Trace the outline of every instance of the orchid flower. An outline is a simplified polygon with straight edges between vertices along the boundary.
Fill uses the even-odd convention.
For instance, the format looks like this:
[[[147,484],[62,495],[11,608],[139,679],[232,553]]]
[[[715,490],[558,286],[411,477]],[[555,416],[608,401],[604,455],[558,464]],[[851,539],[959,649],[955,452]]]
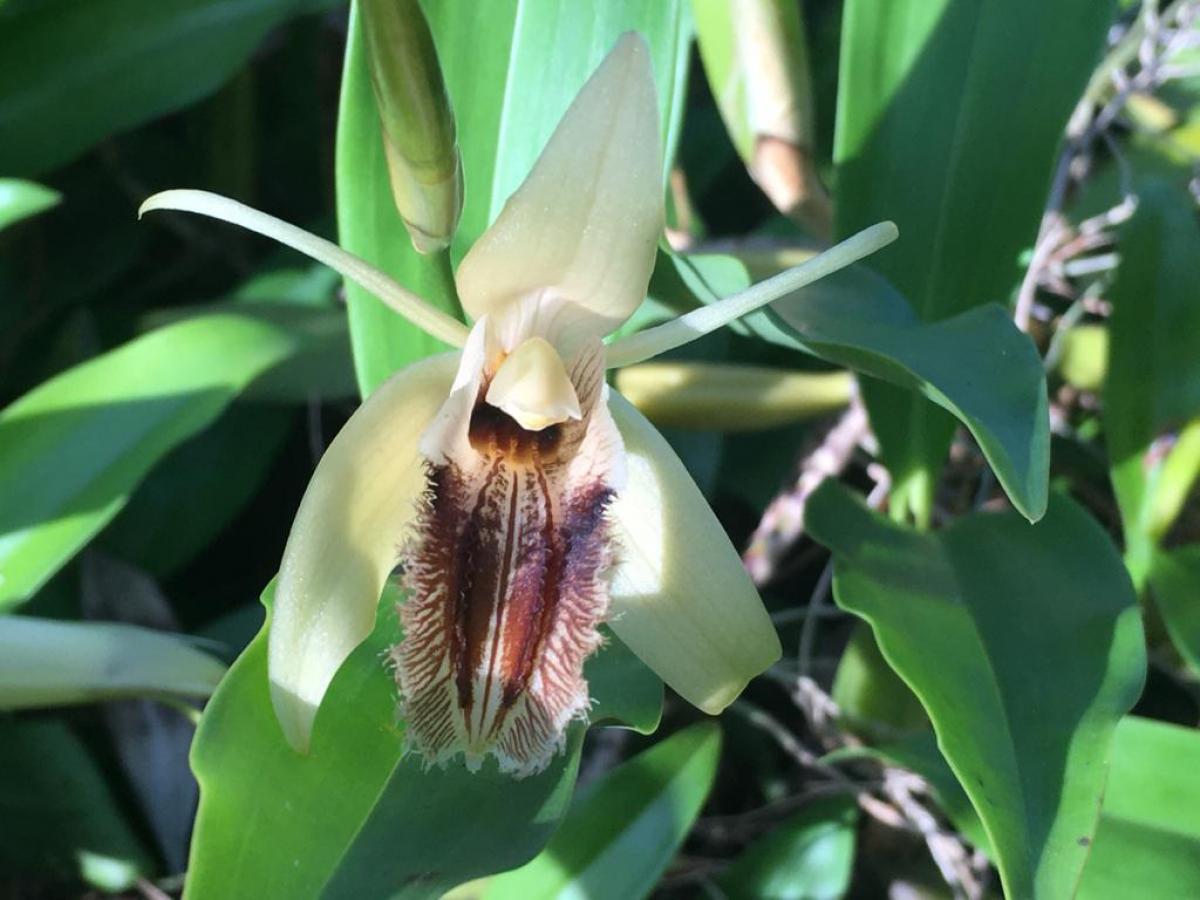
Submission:
[[[399,608],[405,637],[392,654],[406,728],[406,748],[439,765],[461,755],[472,770],[493,755],[502,770],[521,777],[541,770],[564,745],[566,727],[591,706],[582,664],[603,641],[597,627],[604,622],[674,690],[705,712],[717,714],[782,653],[774,628],[729,539],[668,443],[639,412],[606,385],[605,369],[642,361],[689,342],[884,246],[897,236],[890,222],[875,226],[802,265],[734,296],[637,334],[602,343],[643,302],[664,220],[659,118],[648,48],[640,36],[625,35],[575,98],[526,180],[457,267],[456,284],[471,328],[429,305],[363,261],[328,242],[226,198],[198,191],[168,191],[150,198],[141,208],[186,210],[242,225],[306,253],[361,284],[414,324],[460,350],[427,358],[396,373],[364,402],[324,453],[300,506],[282,559],[269,633],[269,678],[275,712],[290,744],[306,751],[317,710],[338,667],[371,632],[384,583],[398,567],[406,598]]]

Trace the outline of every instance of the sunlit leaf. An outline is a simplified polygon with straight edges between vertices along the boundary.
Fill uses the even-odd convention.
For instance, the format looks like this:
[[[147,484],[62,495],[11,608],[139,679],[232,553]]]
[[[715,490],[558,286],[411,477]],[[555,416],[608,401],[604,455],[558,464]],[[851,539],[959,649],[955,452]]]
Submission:
[[[870,622],[885,658],[919,697],[931,719],[942,750],[985,825],[1008,896],[1070,896],[1088,854],[1085,839],[1094,835],[1114,727],[1138,696],[1145,674],[1145,654],[1137,600],[1115,549],[1099,526],[1071,501],[1056,495],[1043,521],[1032,527],[1011,513],[970,515],[931,535],[907,530],[876,516],[836,483],[828,482],[810,498],[806,520],[811,534],[834,551],[834,595],[839,605]]]
[[[81,623],[7,615],[0,618],[0,711],[92,702],[105,699],[140,696],[194,698],[208,697],[225,673],[225,666],[179,637],[130,625],[97,622]]]
[[[305,348],[302,334],[254,318],[226,313],[196,318],[151,332],[56,376],[0,411],[0,610],[26,599],[120,510],[139,481],[167,452],[214,420],[238,394],[254,380]]]
[[[573,729],[568,749],[542,774],[518,781],[499,773],[492,763],[473,775],[459,763],[423,771],[419,759],[401,756],[404,723],[397,717],[396,689],[382,654],[400,639],[394,606],[398,594],[386,590],[373,635],[353,652],[334,679],[317,715],[310,754],[300,756],[284,740],[271,707],[266,669],[265,629],[237,661],[206,710],[193,750],[193,766],[201,785],[201,803],[189,866],[188,898],[198,900],[236,895],[347,898],[435,895],[471,878],[519,866],[534,856],[550,837],[569,804],[584,728]],[[662,685],[621,645],[612,639],[585,669],[595,700],[592,721],[619,720],[645,732],[656,728],[661,705]],[[270,834],[268,842],[246,842],[246,833]]]
[[[1200,756],[1200,731],[1136,717],[1127,717],[1117,729],[1100,823],[1077,895],[1082,900],[1123,900],[1130,897],[1191,897],[1200,895]]]
[[[844,13],[835,148],[838,234],[847,235],[884,216],[896,221],[903,237],[872,264],[912,303],[921,322],[936,322],[985,303],[1006,303],[1022,277],[1017,254],[1035,240],[1063,129],[1100,55],[1115,6],[1110,0],[1014,0],[1000,4],[957,0],[849,0]],[[905,503],[923,520],[928,520],[933,481],[953,435],[953,421],[917,396],[869,382],[863,390],[884,458],[896,482],[893,503]]]
[[[61,196],[55,191],[33,182],[8,178],[0,178],[0,230],[55,206],[61,200]]]
[[[682,843],[711,790],[720,753],[721,735],[715,724],[701,723],[678,733],[629,760],[599,781],[574,803],[556,834],[540,855],[521,868],[494,879],[486,893],[487,900],[535,900],[573,896],[639,898],[648,895]]]

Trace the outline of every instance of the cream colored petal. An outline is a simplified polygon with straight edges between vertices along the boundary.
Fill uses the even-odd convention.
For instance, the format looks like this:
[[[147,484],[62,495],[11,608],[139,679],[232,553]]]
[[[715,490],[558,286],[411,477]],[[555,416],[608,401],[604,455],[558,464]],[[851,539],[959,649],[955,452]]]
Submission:
[[[549,426],[569,420],[579,420],[582,416],[579,401],[561,357],[552,345],[543,338],[535,336],[522,342],[504,361],[490,383],[485,399],[487,403],[504,411],[527,430],[539,431]]]
[[[416,511],[416,502],[426,489],[426,476],[417,445],[423,432],[448,397],[460,354],[450,353],[429,358],[404,369],[380,386],[350,419],[322,456],[296,515],[281,564],[270,627],[268,668],[273,706],[288,741],[299,751],[307,751],[314,715],[334,675],[349,653],[371,633],[382,588],[396,563],[399,546]]]
[[[732,296],[694,310],[673,320],[612,342],[607,350],[609,368],[623,367],[645,361],[665,352],[693,341],[805,286],[837,271],[892,243],[900,235],[894,223],[886,221],[869,227],[800,265],[758,283]]]
[[[644,298],[664,220],[659,114],[649,50],[641,36],[630,33],[622,37],[570,106],[527,179],[508,201],[493,226],[477,241],[460,265],[456,278],[464,308],[473,318],[497,313],[524,296],[542,292],[547,302],[564,301],[554,320],[566,342],[606,335],[627,318]]]
[[[629,402],[613,391],[608,404],[625,443],[628,481],[611,508],[619,555],[612,586],[610,628],[682,697],[711,715],[720,712],[738,696],[745,684],[780,658],[781,648],[775,629],[735,550],[706,501],[667,442]]]
[[[160,192],[146,199],[138,210],[139,218],[148,211],[169,210],[191,212],[235,224],[284,244],[328,266],[367,290],[419,328],[455,347],[462,347],[468,331],[462,323],[413,294],[382,271],[334,244],[286,222],[226,197],[205,191],[180,189]]]

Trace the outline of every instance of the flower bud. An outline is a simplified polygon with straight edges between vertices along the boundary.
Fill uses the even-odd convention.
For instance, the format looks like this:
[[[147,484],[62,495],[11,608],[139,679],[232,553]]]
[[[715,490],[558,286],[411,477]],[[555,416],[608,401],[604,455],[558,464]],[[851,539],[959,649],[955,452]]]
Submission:
[[[363,22],[368,61],[382,129],[382,136],[394,200],[418,253],[429,253],[448,247],[462,210],[462,171],[453,115],[429,27],[417,0],[360,0],[359,9]]]

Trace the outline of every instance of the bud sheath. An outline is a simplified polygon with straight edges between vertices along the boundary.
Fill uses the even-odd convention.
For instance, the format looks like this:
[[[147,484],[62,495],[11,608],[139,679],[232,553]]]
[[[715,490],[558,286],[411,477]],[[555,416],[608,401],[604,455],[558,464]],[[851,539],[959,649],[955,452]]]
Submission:
[[[428,253],[447,248],[458,222],[462,206],[462,171],[453,115],[429,27],[417,0],[359,0],[371,77],[382,127],[382,135],[394,200],[417,251]]]

